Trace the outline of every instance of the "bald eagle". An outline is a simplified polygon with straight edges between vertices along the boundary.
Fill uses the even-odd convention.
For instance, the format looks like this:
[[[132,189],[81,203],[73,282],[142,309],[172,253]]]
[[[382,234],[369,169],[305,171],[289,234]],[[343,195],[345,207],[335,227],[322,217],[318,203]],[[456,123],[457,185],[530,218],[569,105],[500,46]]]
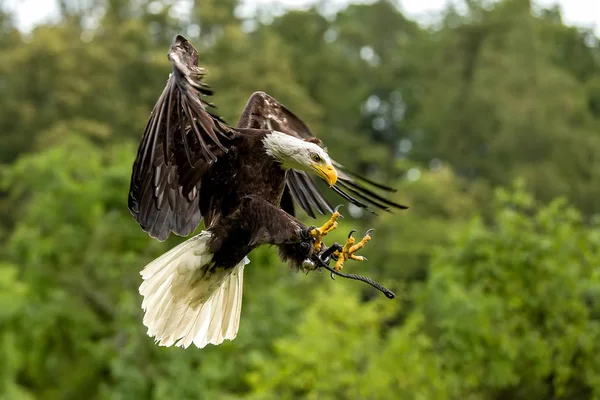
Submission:
[[[320,177],[342,198],[359,207],[389,210],[407,208],[378,194],[364,186],[365,181],[388,192],[392,189],[352,173],[330,158],[320,142],[299,118],[272,97],[262,92],[254,93],[250,98],[235,129],[211,112],[205,97],[213,93],[204,81],[205,70],[198,66],[198,51],[183,37],[177,34],[168,52],[172,73],[149,118],[133,166],[127,207],[143,230],[158,241],[164,241],[172,233],[186,237],[203,221],[207,228],[150,263],[141,271],[143,281],[139,289],[143,297],[144,323],[159,345],[189,347],[193,342],[198,348],[236,338],[240,320],[244,266],[249,263],[247,255],[258,246],[265,244],[277,246],[282,259],[296,270],[314,268],[311,258],[328,248],[322,242],[323,237],[336,226],[340,215],[319,191],[310,173]],[[315,217],[315,210],[321,214],[332,213],[331,219],[320,228],[306,226],[295,218],[295,202],[310,216]],[[369,240],[368,235],[355,245],[353,238],[333,255],[338,270],[347,259],[363,260],[353,254]]]

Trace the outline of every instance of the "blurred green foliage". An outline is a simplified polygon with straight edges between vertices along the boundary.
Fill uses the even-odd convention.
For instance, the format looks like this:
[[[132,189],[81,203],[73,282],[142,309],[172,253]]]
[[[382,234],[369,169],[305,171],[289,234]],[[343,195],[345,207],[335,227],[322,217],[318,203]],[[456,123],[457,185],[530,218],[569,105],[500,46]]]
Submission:
[[[0,130],[3,136],[0,151],[0,370],[0,399],[397,399],[600,399],[600,232],[596,218],[600,172],[600,41],[591,31],[563,25],[558,9],[539,10],[526,0],[468,1],[466,13],[449,7],[434,26],[424,27],[402,15],[392,0],[350,5],[331,16],[318,7],[272,15],[267,11],[245,20],[236,15],[237,0],[196,0],[183,16],[176,1],[60,0],[61,19],[24,34],[16,29],[7,10],[0,13]],[[184,33],[198,46],[221,115],[233,125],[252,91],[268,91],[307,121],[337,160],[374,178],[392,183],[399,189],[394,198],[412,207],[406,212],[375,217],[347,209],[339,230],[328,239],[342,241],[348,229],[376,227],[374,238],[364,251],[370,262],[346,265],[348,270],[364,272],[397,291],[393,302],[355,281],[330,281],[327,274],[291,274],[270,248],[254,252],[246,272],[243,315],[237,340],[203,349],[160,348],[144,333],[138,272],[148,262],[183,239],[174,237],[162,244],[147,237],[128,214],[126,200],[131,166],[146,119],[170,72],[166,52],[174,33]]]

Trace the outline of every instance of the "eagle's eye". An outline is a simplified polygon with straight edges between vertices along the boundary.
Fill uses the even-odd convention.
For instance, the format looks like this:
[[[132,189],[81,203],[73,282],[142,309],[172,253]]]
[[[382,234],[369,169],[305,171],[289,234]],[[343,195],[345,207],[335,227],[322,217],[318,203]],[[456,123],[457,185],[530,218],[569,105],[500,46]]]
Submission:
[[[314,153],[313,153],[311,157],[314,162],[321,162],[322,160],[320,156],[318,154]]]

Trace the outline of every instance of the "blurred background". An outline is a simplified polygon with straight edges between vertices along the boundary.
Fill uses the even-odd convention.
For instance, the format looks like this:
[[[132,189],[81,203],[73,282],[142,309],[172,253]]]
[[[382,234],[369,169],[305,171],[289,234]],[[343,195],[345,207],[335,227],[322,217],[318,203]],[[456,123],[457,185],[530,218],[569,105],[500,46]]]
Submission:
[[[587,23],[600,18],[600,7],[593,1],[563,1],[563,9],[548,2],[467,0],[430,9],[415,1],[328,2],[314,3],[223,0],[48,0],[0,3],[0,399],[524,399],[600,399],[600,231],[597,218],[600,189],[600,30]],[[253,252],[246,273],[241,327],[237,340],[201,349],[159,348],[144,332],[138,290],[142,266],[184,239],[175,237],[162,244],[145,235],[129,214],[126,203],[132,162],[147,118],[171,71],[166,52],[175,33],[184,33],[199,49],[221,116],[234,125],[252,91],[265,90],[301,116],[340,162],[399,189],[393,198],[411,209],[376,217],[345,205],[346,218],[328,239],[342,241],[350,229],[377,229],[363,253],[370,261],[346,264],[346,271],[367,274],[395,290],[398,299],[391,301],[366,285],[341,279],[332,282],[326,273],[292,274],[269,248]]]

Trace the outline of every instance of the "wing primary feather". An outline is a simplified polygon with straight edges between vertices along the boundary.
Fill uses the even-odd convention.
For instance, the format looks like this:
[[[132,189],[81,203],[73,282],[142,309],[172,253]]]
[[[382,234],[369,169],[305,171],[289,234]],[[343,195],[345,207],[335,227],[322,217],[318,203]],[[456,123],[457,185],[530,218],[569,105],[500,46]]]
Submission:
[[[195,123],[194,115],[185,97],[182,97],[182,105],[186,116],[190,124],[191,128],[195,134],[200,144],[201,149],[206,158],[209,162],[213,162],[216,160],[216,156],[209,150],[198,128]]]
[[[206,124],[205,117],[206,117],[205,112],[202,101],[200,98],[188,96],[189,103],[186,102],[191,120],[195,120],[201,125],[203,129],[213,141],[221,150],[226,151],[226,148],[221,144],[216,135],[214,131],[214,127]]]
[[[143,171],[146,165],[151,166],[153,162],[154,150],[156,144],[157,138],[157,132],[155,129],[156,121],[156,112],[162,108],[162,103],[164,90],[152,112],[144,133],[144,135],[147,139],[144,144],[143,157],[140,164],[140,167]],[[150,158],[147,164],[145,163],[149,155]]]
[[[361,208],[367,208],[367,206],[356,199],[348,195],[339,188],[336,183],[336,185],[331,188],[337,193],[337,194],[341,196],[346,200],[355,205]]]
[[[352,194],[352,195],[357,197],[365,201],[370,203],[378,208],[382,209],[386,211],[389,211],[390,209],[387,205],[380,203],[370,198],[349,186],[344,182],[342,181],[338,181],[341,187],[342,187]]]
[[[306,186],[302,183],[302,173],[297,173],[299,174],[295,174],[295,183],[299,192],[305,200],[306,204],[310,211],[310,212],[306,213],[313,218],[317,217],[314,211],[316,207],[318,212],[318,208],[316,204],[311,195],[310,190],[307,190]]]
[[[215,125],[218,129],[217,128],[217,133],[227,140],[231,139],[231,136],[228,136],[223,132],[227,131],[230,133],[232,132],[221,125],[221,122],[224,122],[219,118],[218,117],[216,122],[215,120]],[[214,115],[210,113],[209,113],[208,114],[212,116]],[[228,151],[228,150],[229,149],[225,150]]]
[[[329,213],[333,213],[334,211],[333,207],[331,205],[328,200],[324,197],[318,189],[314,180],[307,174],[306,173],[305,177],[309,182],[311,186],[313,189],[313,193],[321,202],[322,206],[326,207],[325,208],[325,212],[322,214]]]
[[[309,197],[310,197],[309,201],[312,200],[312,205],[316,207],[319,212],[323,215],[327,213],[326,208],[331,208],[327,202],[320,194],[313,181],[309,178],[307,174],[303,173],[298,173],[298,180],[302,182],[302,187],[304,193]]]
[[[163,90],[163,94],[161,95],[160,102],[161,105],[157,117],[157,121],[155,127],[155,131],[160,130],[166,113],[166,110],[169,104],[168,99],[167,92]],[[156,148],[156,138],[153,147],[153,151],[150,164],[152,164],[154,160],[154,156]],[[168,130],[164,136],[166,137],[170,136]],[[167,154],[168,153],[164,153],[165,160],[166,162]],[[158,133],[154,136],[158,137]],[[170,93],[170,89],[168,92]]]
[[[305,179],[305,174],[302,172],[296,172],[295,175],[296,182],[298,183],[298,188],[302,193],[307,200],[309,204],[317,209],[321,214],[321,208],[317,200],[313,194],[310,187],[307,183]]]
[[[361,192],[365,195],[370,196],[378,201],[387,205],[402,209],[407,209],[408,207],[397,203],[383,197],[363,186],[356,182],[350,180],[342,179],[339,181],[342,182],[346,185],[355,189]]]
[[[216,120],[221,123],[228,125],[225,119],[222,117],[218,115],[207,110],[206,111],[207,113]],[[219,108],[213,105],[212,107],[215,108]]]
[[[164,148],[165,160],[169,166],[170,160],[169,154],[170,148],[169,148],[171,136],[173,134],[171,128],[172,119],[173,103],[173,87],[171,84],[171,89],[169,90],[169,94],[167,98],[167,113],[166,130],[167,134],[165,135]]]
[[[204,120],[203,116],[198,113],[196,116],[197,122],[199,122],[202,127],[204,130],[218,147],[223,151],[226,152],[228,151],[226,147],[222,144],[215,133],[215,129],[209,125],[208,126]],[[221,136],[225,137],[226,136],[221,133],[220,132],[218,128],[217,130],[221,135]],[[199,132],[196,127],[196,133],[199,134]],[[216,158],[213,153],[213,156],[216,160]]]
[[[331,188],[333,189],[333,190],[345,199],[358,207],[362,208],[375,215],[377,215],[377,214],[368,208],[369,207],[355,198],[349,195],[340,189],[337,185],[337,184]]]
[[[180,94],[177,97],[177,108],[178,112],[179,130],[184,147],[185,152],[188,162],[189,166],[193,169],[195,169],[194,163],[192,163],[192,158],[190,149],[189,144],[187,140],[187,135],[184,123],[182,112],[181,99],[182,101]]]
[[[208,90],[208,86],[207,84],[203,84],[200,82],[188,79],[186,78],[186,82],[194,88],[206,95],[211,95],[214,93],[210,90]]]
[[[319,210],[318,202],[315,199],[311,192],[310,188],[307,187],[303,179],[303,173],[297,172],[295,175],[295,180],[297,184],[297,188],[304,198],[311,209],[311,217],[315,218],[314,211],[312,210],[313,206]]]
[[[292,173],[288,175],[290,179],[290,184],[288,185],[293,196],[307,214],[313,218],[315,218],[315,215],[308,201],[304,195],[299,189],[297,180],[295,175],[296,174]]]
[[[154,172],[155,172],[154,179],[154,184],[155,188],[159,186],[160,182],[161,167],[159,164],[157,167],[156,165]]]
[[[374,181],[362,175],[350,170],[344,166],[332,160],[332,163],[336,168],[341,170],[346,173],[354,177],[364,181],[374,186],[386,191],[393,192],[397,192],[397,189],[390,187]]]
[[[157,107],[158,113],[154,115],[153,122],[151,129],[153,137],[151,152],[150,157],[148,164],[149,169],[153,165],[154,161],[155,153],[156,149],[156,145],[159,135],[158,131],[161,123],[165,105],[166,105],[165,100],[165,92],[164,90],[159,99],[159,107]]]
[[[151,134],[149,128],[153,121],[152,115],[148,121],[144,130],[143,139],[142,137],[142,142],[139,149],[138,156],[139,157],[140,153],[142,157],[139,161],[138,168],[134,169],[134,174],[136,179],[140,179],[140,175],[141,175],[145,165],[145,161],[147,157],[148,153],[148,147],[151,140]]]
[[[169,81],[159,97],[155,106],[152,111],[149,119],[144,130],[143,138],[143,144],[139,147],[143,149],[143,155],[140,164],[141,169],[143,170],[148,155],[151,154],[151,160],[148,165],[152,165],[152,159],[154,152],[154,148],[156,141],[157,133],[155,129],[156,117],[157,112],[159,113],[163,106],[164,98],[165,94],[169,89]],[[153,143],[153,147],[152,150],[149,149],[150,143]]]

